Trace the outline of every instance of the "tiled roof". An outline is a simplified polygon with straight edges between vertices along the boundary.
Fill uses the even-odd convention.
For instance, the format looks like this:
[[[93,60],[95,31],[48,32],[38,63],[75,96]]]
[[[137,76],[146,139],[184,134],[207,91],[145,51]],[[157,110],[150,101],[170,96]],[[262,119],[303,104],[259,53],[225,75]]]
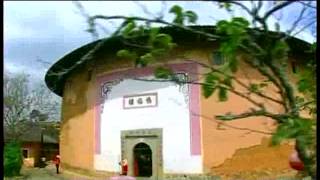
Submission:
[[[26,124],[26,129],[24,133],[22,135],[20,139],[23,142],[41,142],[41,130],[43,133],[43,143],[59,143],[59,134],[58,130],[52,128],[48,129],[42,129],[42,128],[39,124],[30,122]],[[6,141],[10,140],[10,136],[6,127],[4,127],[4,137],[5,141]]]
[[[85,63],[91,59],[99,54],[104,53],[114,53],[127,46],[122,41],[123,37],[119,36],[115,36],[107,38],[98,40],[85,45],[69,53],[57,61],[47,72],[45,78],[45,82],[49,89],[58,95],[62,96],[64,84],[67,77],[72,71]],[[190,44],[192,45],[196,42],[200,42],[203,44],[207,42],[212,43],[200,35],[196,35],[188,31],[175,28],[176,27],[161,27],[159,32],[170,34],[172,37],[174,42],[180,45],[181,44],[185,45]],[[288,38],[288,44],[290,47],[291,53],[298,55],[305,54],[305,51],[310,47],[309,43],[299,39],[292,37]],[[215,26],[189,26],[190,28],[203,31],[207,33],[215,34]],[[102,40],[103,42],[96,52],[89,58],[85,58],[87,59],[80,63],[80,59],[84,57],[89,51],[94,49]],[[250,33],[254,36],[259,30],[255,29],[249,29]]]

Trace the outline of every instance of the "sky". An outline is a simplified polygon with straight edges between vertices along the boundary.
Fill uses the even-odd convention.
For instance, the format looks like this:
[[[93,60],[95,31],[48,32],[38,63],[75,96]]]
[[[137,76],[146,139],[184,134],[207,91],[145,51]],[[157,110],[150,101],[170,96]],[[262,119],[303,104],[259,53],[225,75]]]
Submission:
[[[43,80],[45,74],[49,67],[66,54],[92,41],[91,35],[85,31],[87,27],[86,19],[81,15],[73,2],[69,1],[4,1],[4,70],[14,73],[23,72],[30,74],[33,80]],[[140,2],[124,1],[83,1],[82,4],[90,15],[100,14],[107,15],[131,15],[147,17],[151,18],[150,14],[145,14],[140,4],[145,5],[150,12],[157,13],[164,9],[168,12],[170,7],[175,4],[178,4],[187,10],[192,10],[198,13],[199,19],[198,24],[207,25],[212,25],[219,19],[227,19],[231,17],[225,10],[221,10],[211,2],[187,1],[167,1],[165,7],[161,1],[144,1]],[[282,14],[283,18],[280,25],[282,29],[286,29],[289,25],[293,18],[297,16],[296,12],[300,7],[292,5]],[[308,32],[304,32],[297,37],[309,42],[312,42],[316,39]],[[244,11],[238,9],[234,11],[234,15],[247,17]],[[106,27],[111,33],[115,26],[107,22]],[[170,21],[174,17],[167,13],[164,18]],[[276,20],[273,16],[268,23],[273,26]],[[49,63],[41,63],[41,60]],[[265,5],[264,8],[269,8]],[[250,2],[243,2],[248,4]]]

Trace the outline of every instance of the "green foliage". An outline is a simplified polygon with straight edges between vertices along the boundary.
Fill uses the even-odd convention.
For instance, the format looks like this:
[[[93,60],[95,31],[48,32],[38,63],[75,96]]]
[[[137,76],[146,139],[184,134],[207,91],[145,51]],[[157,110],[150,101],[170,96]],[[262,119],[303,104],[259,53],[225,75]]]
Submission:
[[[243,42],[248,39],[247,29],[249,25],[249,23],[246,19],[239,17],[234,17],[230,22],[223,20],[219,21],[216,26],[217,26],[217,33],[224,37],[222,37],[222,40],[219,49],[219,50],[226,58],[228,67],[232,72],[236,72],[238,68],[238,61],[236,58],[236,51]]]
[[[216,89],[217,83],[218,85],[219,76],[214,73],[210,73],[206,75],[204,84],[202,85],[202,89],[204,97],[207,98],[211,96],[214,92]]]
[[[224,87],[219,87],[219,91],[218,95],[219,101],[221,101],[222,102],[227,101],[228,97],[227,96],[227,89]]]
[[[269,86],[268,85],[268,83],[264,82],[260,83],[259,84],[260,89],[261,88]]]
[[[148,64],[155,61],[155,60],[154,56],[150,53],[145,53],[147,54],[142,55],[139,60],[139,62],[142,66],[146,66]]]
[[[233,17],[230,22],[226,21],[227,20],[222,20],[217,23],[217,33],[223,34],[225,33],[228,35],[234,35],[245,34],[246,32],[246,28],[248,28],[249,24],[249,22],[245,19],[241,17]]]
[[[151,50],[151,54],[155,57],[162,57],[166,55],[168,50],[161,48],[157,49],[153,49]]]
[[[136,25],[134,21],[130,21],[130,23],[129,21],[125,27],[124,27],[122,31],[122,35],[127,38],[128,38],[133,35],[133,31],[136,27]]]
[[[155,28],[151,28],[150,31],[149,36],[149,40],[148,44],[152,44],[156,37],[159,33],[159,31],[160,29],[156,27]]]
[[[225,8],[227,11],[231,11],[231,4],[227,2],[221,2],[223,3],[219,3],[219,7],[221,8]]]
[[[297,139],[297,138],[301,139],[304,144],[302,144],[306,147],[312,143],[312,135],[313,131],[311,130],[314,125],[315,127],[314,121],[310,119],[294,118],[289,118],[282,122],[284,123],[279,124],[275,133],[273,134],[271,143],[272,145],[276,145],[280,144],[283,140],[290,139]]]
[[[299,157],[302,161],[304,165],[304,169],[303,172],[314,177],[315,176],[316,168],[315,170],[316,164],[316,123],[313,119],[291,118],[289,118],[278,126],[277,130],[273,136],[271,141],[272,145],[276,145],[280,143],[286,139],[296,139],[296,150],[298,151]]]
[[[289,47],[287,43],[283,40],[278,40],[280,41],[276,41],[274,46],[273,47],[271,51],[271,55],[275,58],[273,59],[282,59],[287,60],[287,54],[289,50]]]
[[[229,87],[232,87],[232,79],[230,77],[226,77],[222,82],[223,84]]]
[[[185,17],[187,17],[189,22],[192,23],[194,23],[195,24],[198,18],[197,14],[192,11],[187,11],[184,13]]]
[[[159,28],[148,28],[148,26],[141,26],[137,27],[135,21],[128,21],[121,31],[122,35],[126,40],[130,44],[134,45],[129,51],[129,48],[122,49],[116,52],[118,57],[130,59],[135,61],[136,65],[139,65],[143,67],[147,66],[149,63],[153,62],[159,58],[163,57],[165,55],[177,45],[172,42],[172,38],[169,34],[159,33]],[[142,38],[147,40],[143,40],[139,41],[135,41],[135,38]]]
[[[152,42],[153,48],[158,49],[170,49],[171,47],[171,45],[172,39],[170,35],[161,33],[162,34],[157,34],[154,38]]]
[[[225,77],[223,80],[217,73],[211,72],[206,75],[204,84],[202,86],[202,91],[205,98],[208,98],[213,95],[217,88],[218,92],[218,96],[220,102],[225,101],[228,99],[227,94],[227,88],[225,87],[232,87],[232,79],[228,77]]]
[[[172,13],[174,13],[176,16],[174,20],[173,21],[174,23],[181,24],[182,26],[184,18],[183,15],[183,14],[182,10],[183,11],[181,7],[177,5],[174,5],[170,10],[169,12]]]
[[[300,80],[299,79],[298,86],[298,90],[301,92],[306,92],[308,89],[309,91],[310,85],[309,81],[305,78]]]
[[[175,14],[175,19],[174,17],[173,23],[180,24],[178,25],[183,25],[185,20],[187,20],[187,22],[195,24],[198,18],[197,14],[192,11],[186,11],[184,12],[182,8],[183,7],[177,6],[179,5],[174,5],[170,10],[169,12]]]
[[[160,67],[156,68],[154,73],[156,78],[167,79],[169,79],[172,75],[173,73],[171,69],[163,67]]]
[[[235,55],[229,55],[229,59],[228,64],[231,71],[232,72],[236,72],[238,69],[238,61],[235,57]]]
[[[137,56],[135,52],[132,52],[126,49],[121,49],[123,50],[119,50],[117,53],[117,56],[121,58],[132,59],[136,59]]]
[[[17,176],[20,174],[20,170],[22,166],[23,160],[22,161],[21,147],[19,143],[15,142],[8,142],[4,147],[4,176],[8,177]]]
[[[258,84],[252,83],[249,85],[249,90],[252,92],[260,92],[260,88]]]
[[[297,88],[299,92],[303,93],[305,98],[309,101],[313,101],[313,103],[310,103],[308,109],[309,107],[309,113],[314,115],[315,113],[316,115],[316,103],[317,93],[316,88],[317,90],[316,76],[316,59],[315,57],[311,59],[310,59],[307,64],[305,68],[298,72],[299,74],[298,73],[299,80],[297,84]],[[313,44],[311,47],[311,53],[315,53],[316,48],[316,44]]]

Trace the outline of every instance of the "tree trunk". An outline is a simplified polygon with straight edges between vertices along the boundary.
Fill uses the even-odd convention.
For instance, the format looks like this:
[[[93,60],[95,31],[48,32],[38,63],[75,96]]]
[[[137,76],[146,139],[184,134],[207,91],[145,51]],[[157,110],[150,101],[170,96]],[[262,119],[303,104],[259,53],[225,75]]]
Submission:
[[[312,137],[312,144],[311,144],[308,146],[302,145],[303,142],[300,142],[299,138],[296,139],[296,149],[300,158],[304,164],[304,169],[302,173],[305,175],[310,176],[313,178],[311,179],[316,179],[316,137],[315,132],[314,135]]]

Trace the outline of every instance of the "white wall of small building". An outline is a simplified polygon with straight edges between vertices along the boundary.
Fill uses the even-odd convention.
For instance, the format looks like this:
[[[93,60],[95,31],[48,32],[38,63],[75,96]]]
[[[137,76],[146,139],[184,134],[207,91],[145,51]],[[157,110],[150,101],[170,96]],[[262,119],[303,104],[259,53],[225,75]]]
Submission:
[[[187,101],[185,101],[185,97],[179,86],[171,82],[147,82],[127,79],[112,87],[112,89],[104,103],[103,110],[101,117],[101,140],[100,144],[101,149],[101,153],[95,155],[95,169],[115,172],[119,172],[120,168],[118,164],[121,156],[121,131],[148,128],[163,128],[163,173],[202,173],[202,159],[201,155],[191,155],[190,138],[190,129],[189,106]],[[158,97],[158,106],[145,108],[123,109],[123,96],[135,94],[143,94],[146,93],[157,93]]]

